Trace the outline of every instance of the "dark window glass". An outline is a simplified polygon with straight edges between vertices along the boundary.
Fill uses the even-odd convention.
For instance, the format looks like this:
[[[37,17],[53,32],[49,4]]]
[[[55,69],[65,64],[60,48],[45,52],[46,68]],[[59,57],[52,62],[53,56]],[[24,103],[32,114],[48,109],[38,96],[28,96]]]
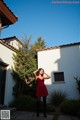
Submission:
[[[64,81],[64,72],[57,72],[55,73],[54,74],[54,78],[55,82],[60,81]]]

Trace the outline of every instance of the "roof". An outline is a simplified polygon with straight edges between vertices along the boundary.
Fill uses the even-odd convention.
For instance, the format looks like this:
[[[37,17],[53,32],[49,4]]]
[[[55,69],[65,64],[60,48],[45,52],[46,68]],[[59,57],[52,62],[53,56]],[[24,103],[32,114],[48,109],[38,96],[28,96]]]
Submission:
[[[64,44],[65,45],[55,46],[51,47],[38,50],[36,51],[40,52],[38,51],[43,51],[55,49],[62,48],[75,46],[80,45],[80,42],[76,42],[76,43]]]
[[[6,42],[11,39],[15,39],[17,41],[22,45],[24,44],[15,36],[11,36],[13,37],[3,38]]]
[[[14,15],[14,14],[6,4],[3,0],[0,0],[0,15],[2,22],[2,26],[10,25],[16,22],[18,18],[18,17]]]
[[[17,52],[17,49],[10,45],[9,43],[2,39],[0,39],[0,44],[4,45],[5,46],[15,52]]]

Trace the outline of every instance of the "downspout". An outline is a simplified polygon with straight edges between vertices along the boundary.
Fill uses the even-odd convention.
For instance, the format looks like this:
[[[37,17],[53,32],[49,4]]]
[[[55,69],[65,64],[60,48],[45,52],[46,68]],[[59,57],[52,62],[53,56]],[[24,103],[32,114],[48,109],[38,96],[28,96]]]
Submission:
[[[2,28],[1,16],[0,17],[0,39],[1,37],[1,30],[5,29],[6,28],[10,26],[8,25],[7,25],[3,27]]]
[[[8,27],[9,27],[9,25],[7,25],[3,27],[2,26],[2,30]]]

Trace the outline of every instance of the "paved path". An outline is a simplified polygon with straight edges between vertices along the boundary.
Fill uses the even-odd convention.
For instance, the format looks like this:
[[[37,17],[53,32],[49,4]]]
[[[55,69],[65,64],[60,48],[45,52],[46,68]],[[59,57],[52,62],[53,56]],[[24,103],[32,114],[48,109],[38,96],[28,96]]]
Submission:
[[[11,116],[11,120],[53,120],[53,115],[47,115],[47,117],[44,117],[42,113],[41,112],[39,117],[36,116],[36,113],[32,112],[22,112],[18,111]]]
[[[60,115],[58,119],[59,120],[78,120],[80,119],[72,116],[63,115]]]
[[[55,115],[50,115],[48,114],[46,118],[44,117],[42,113],[41,112],[39,117],[36,116],[36,113],[32,112],[26,112],[22,111],[24,112],[18,111],[15,112],[15,113],[11,115],[11,120],[53,120],[53,119]],[[58,120],[80,120],[77,118],[72,116],[60,115],[59,114]]]

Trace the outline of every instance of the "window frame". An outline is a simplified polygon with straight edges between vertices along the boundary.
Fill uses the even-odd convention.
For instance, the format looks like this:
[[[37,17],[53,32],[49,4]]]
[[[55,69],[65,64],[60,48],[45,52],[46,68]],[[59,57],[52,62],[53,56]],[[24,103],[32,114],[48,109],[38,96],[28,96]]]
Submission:
[[[54,83],[64,83],[65,82],[64,73],[64,72],[53,72],[54,78]],[[55,78],[56,80],[55,75],[57,74],[61,74],[62,73],[63,77],[62,75],[63,80],[60,80],[56,81]]]

